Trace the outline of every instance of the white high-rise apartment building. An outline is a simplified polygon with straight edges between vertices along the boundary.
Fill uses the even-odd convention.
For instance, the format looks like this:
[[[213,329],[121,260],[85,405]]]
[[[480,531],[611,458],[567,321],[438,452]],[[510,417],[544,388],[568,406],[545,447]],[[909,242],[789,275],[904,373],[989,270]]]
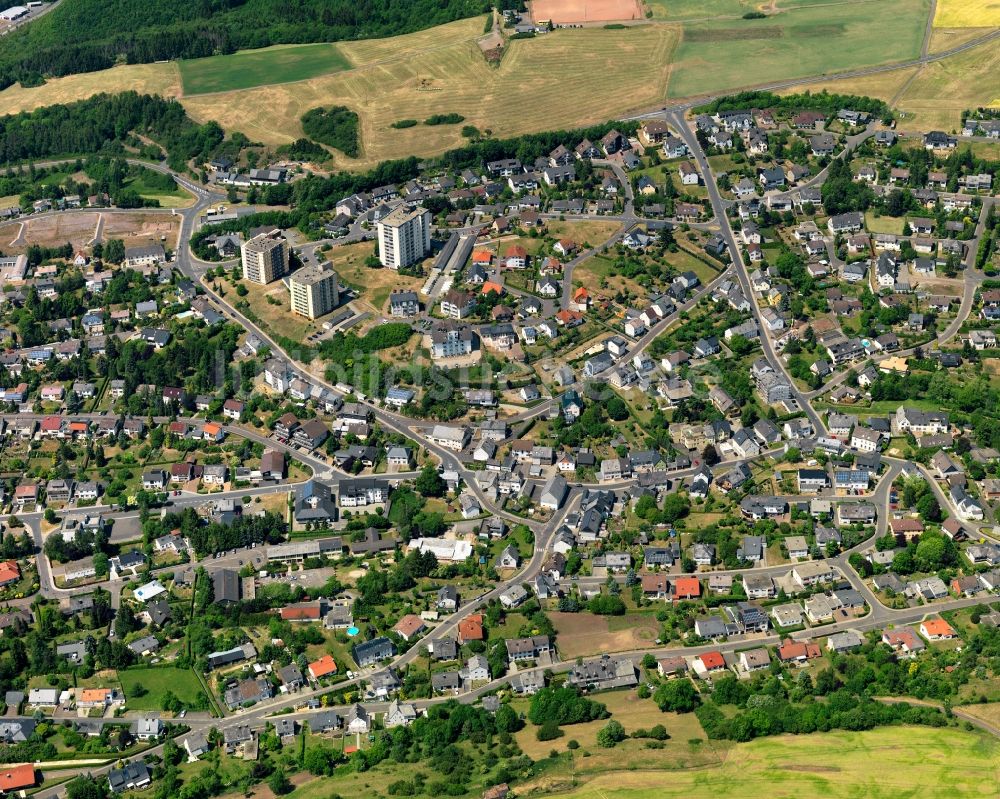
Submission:
[[[338,277],[331,264],[318,264],[305,267],[293,273],[289,278],[290,297],[291,309],[293,313],[312,319],[325,315],[339,305],[339,292]]]
[[[243,275],[245,280],[265,285],[284,276],[288,272],[289,258],[289,247],[287,241],[278,232],[259,234],[243,244],[241,248]]]
[[[429,211],[419,206],[399,206],[377,222],[380,261],[384,266],[395,269],[400,269],[422,260],[430,251],[430,231],[432,216]]]

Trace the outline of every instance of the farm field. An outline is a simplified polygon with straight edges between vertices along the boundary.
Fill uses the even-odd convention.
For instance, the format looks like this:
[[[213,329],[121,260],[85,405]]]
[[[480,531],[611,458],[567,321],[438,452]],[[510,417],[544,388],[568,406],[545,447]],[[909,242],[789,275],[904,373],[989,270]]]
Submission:
[[[185,96],[231,91],[264,85],[294,82],[350,68],[351,64],[336,44],[319,43],[302,45],[286,45],[178,62]]]
[[[936,53],[948,50],[971,40],[989,33],[990,29],[966,27],[956,28],[945,28],[933,27],[928,53]]]
[[[662,19],[674,21],[728,17],[740,17],[745,13],[757,10],[760,4],[749,0],[716,0],[708,9],[705,3],[699,0],[647,0],[646,5],[648,9],[652,11],[654,19]]]
[[[127,701],[128,708],[132,710],[162,710],[163,697],[169,690],[185,704],[194,704],[203,693],[200,684],[192,671],[168,667],[151,667],[149,668],[131,668],[118,673]],[[148,693],[140,697],[135,697],[135,689],[137,685],[142,685]]]
[[[563,30],[541,38],[513,41],[499,68],[488,66],[468,32],[467,23],[440,27],[437,44],[398,55],[380,54],[373,43],[365,43],[365,60],[345,46],[342,51],[358,66],[350,70],[300,82],[183,99],[187,111],[198,121],[216,120],[228,129],[240,130],[254,140],[278,146],[302,135],[299,119],[307,109],[335,101],[359,112],[364,157],[355,161],[335,153],[336,166],[366,167],[383,160],[416,154],[431,155],[464,144],[460,125],[418,126],[396,131],[390,125],[403,118],[424,119],[430,113],[460,112],[468,123],[499,136],[600,122],[635,108],[647,107],[663,100],[667,73],[680,30],[673,26],[645,25],[629,29],[607,30],[600,28]],[[577,80],[580,74],[588,74],[588,81]]]
[[[974,717],[994,726],[1000,728],[1000,703],[993,702],[985,704],[973,704],[960,706],[961,712]]]
[[[937,28],[979,28],[1000,26],[1000,5],[994,0],[938,0],[933,25]]]
[[[824,90],[834,93],[854,93],[879,99],[889,102],[918,70],[917,66],[895,70],[878,73],[864,77],[847,80],[835,80],[812,82],[806,85],[802,85],[780,90],[776,93],[782,95],[792,94],[804,91],[820,92]]]
[[[549,794],[555,799],[643,799],[679,797],[686,799],[710,799],[731,794],[734,785],[739,785],[739,795],[745,799],[773,799],[777,797],[824,797],[828,799],[851,799],[862,796],[873,799],[918,795],[926,799],[994,797],[1000,787],[995,764],[1000,748],[997,742],[980,734],[947,729],[891,727],[866,732],[833,732],[811,735],[764,738],[733,747],[722,765],[712,769],[668,770],[614,769],[572,790]],[[659,763],[657,753],[648,753],[649,763]]]
[[[898,109],[913,116],[904,120],[905,126],[915,124],[923,128],[956,129],[960,123],[962,110],[984,104],[1000,105],[1000,83],[996,80],[1000,68],[1000,49],[994,41],[940,61],[926,64],[902,93],[896,103]]]
[[[176,63],[163,63],[117,66],[107,70],[47,79],[44,85],[26,89],[17,84],[0,92],[0,108],[4,114],[17,113],[48,105],[71,102],[104,92],[115,93],[132,90],[140,93],[157,94],[170,97],[180,95],[181,87],[180,74]]]
[[[725,20],[686,25],[671,74],[669,96],[683,97],[799,76],[813,75],[914,58],[919,55],[929,7],[927,0],[893,0],[889,2],[859,2],[841,6],[801,7],[766,19],[748,20]]]
[[[635,650],[649,645],[656,640],[660,626],[652,614],[631,614],[620,617],[596,617],[590,614],[552,612],[548,613],[557,631],[559,653],[564,660],[603,653]]]

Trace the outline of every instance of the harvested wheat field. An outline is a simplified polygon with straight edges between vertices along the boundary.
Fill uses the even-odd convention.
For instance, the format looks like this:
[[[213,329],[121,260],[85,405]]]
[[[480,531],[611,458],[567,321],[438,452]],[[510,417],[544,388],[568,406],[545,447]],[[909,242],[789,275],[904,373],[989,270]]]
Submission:
[[[899,110],[913,116],[904,119],[904,125],[926,130],[936,128],[948,131],[957,129],[961,123],[961,113],[965,109],[987,104],[1000,105],[1000,48],[994,40],[962,53],[925,65],[897,99],[896,106]]]
[[[499,68],[487,65],[472,36],[455,42],[454,37],[440,37],[445,43],[392,56],[374,42],[354,43],[342,49],[355,65],[362,57],[375,60],[350,70],[292,84],[265,87],[182,100],[191,115],[200,122],[214,119],[228,129],[242,131],[252,139],[278,146],[302,136],[299,120],[303,113],[314,106],[341,104],[359,113],[363,154],[357,161],[335,154],[338,166],[367,167],[382,160],[412,155],[433,155],[464,144],[460,125],[416,126],[396,131],[390,125],[401,119],[423,120],[433,113],[461,113],[466,122],[500,137],[600,122],[634,109],[647,107],[663,100],[671,56],[680,31],[673,25],[646,25],[617,31],[597,28],[563,30],[535,39],[513,41]],[[259,108],[269,108],[269,114],[260,115]]]
[[[776,93],[783,95],[799,93],[805,91],[815,92],[826,91],[833,93],[856,94],[884,100],[888,103],[917,72],[917,66],[908,68],[886,71],[859,78],[819,81],[780,90]]]
[[[996,770],[997,741],[977,733],[920,727],[888,727],[864,732],[834,732],[765,738],[732,747],[722,765],[711,769],[678,769],[671,763],[661,764],[656,752],[646,752],[647,760],[630,768],[615,768],[570,790],[551,792],[553,799],[706,799],[737,794],[744,799],[771,799],[791,797],[832,799],[920,797],[926,799],[995,797],[1000,789]],[[566,727],[566,735],[572,735],[573,727]],[[666,720],[667,732],[674,732]]]
[[[157,94],[169,97],[179,96],[181,92],[180,75],[176,63],[154,63],[156,64],[124,65],[101,71],[48,79],[43,86],[26,89],[17,84],[0,92],[0,108],[5,114],[32,110],[39,107],[76,101],[104,92],[117,93],[131,90],[140,93]]]
[[[994,28],[943,28],[933,27],[928,52],[932,54],[950,50],[972,40],[989,34]]]

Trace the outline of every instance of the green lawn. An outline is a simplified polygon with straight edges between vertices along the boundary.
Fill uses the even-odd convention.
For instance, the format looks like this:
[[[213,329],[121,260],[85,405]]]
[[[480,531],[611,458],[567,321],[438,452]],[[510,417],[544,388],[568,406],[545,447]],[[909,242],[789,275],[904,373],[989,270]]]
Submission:
[[[127,707],[132,710],[161,710],[163,698],[168,690],[186,704],[194,704],[203,692],[196,676],[191,670],[184,670],[171,667],[149,667],[145,668],[132,668],[117,672],[127,700]],[[149,692],[140,697],[135,697],[135,689],[136,685],[141,685]]]
[[[876,216],[873,212],[869,211],[865,213],[865,222],[867,230],[872,233],[885,233],[897,235],[902,235],[905,223],[905,219],[901,217]]]
[[[147,185],[140,176],[127,182],[127,186],[135,191],[144,198],[158,200],[163,207],[181,204],[189,204],[192,200],[192,195],[178,184],[173,190],[165,191],[161,188]]]
[[[671,97],[690,96],[796,77],[831,73],[858,67],[912,59],[918,57],[929,10],[929,0],[869,0],[838,5],[820,5],[795,8],[768,18],[755,20],[723,19],[686,24],[682,40],[677,50],[668,92]]]
[[[704,284],[709,283],[719,275],[720,271],[712,268],[709,264],[681,247],[676,253],[671,252],[665,253],[665,259],[669,264],[680,272],[691,271],[695,273]]]
[[[318,43],[303,45],[280,46],[198,59],[180,61],[179,65],[185,96],[245,89],[258,86],[299,81],[350,68],[350,62],[334,44]]]

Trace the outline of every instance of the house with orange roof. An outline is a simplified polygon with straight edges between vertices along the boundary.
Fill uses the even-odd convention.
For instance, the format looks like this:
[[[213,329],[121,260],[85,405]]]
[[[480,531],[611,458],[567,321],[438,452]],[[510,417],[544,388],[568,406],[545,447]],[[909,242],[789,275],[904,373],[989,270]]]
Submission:
[[[591,305],[592,299],[588,291],[585,287],[581,286],[574,291],[571,297],[571,308],[581,312],[586,311]]]
[[[102,688],[85,688],[79,690],[76,697],[76,701],[77,707],[104,707],[113,702],[115,695],[114,689]]]
[[[528,254],[526,249],[520,245],[512,245],[505,250],[504,257],[504,263],[507,268],[514,269],[525,269],[528,264]]]
[[[396,624],[393,629],[400,637],[408,642],[427,629],[423,620],[418,616],[414,614],[406,614]]]
[[[948,622],[939,618],[927,620],[921,623],[919,629],[921,635],[929,641],[953,639],[956,635],[955,631]]]
[[[556,313],[556,317],[557,324],[570,328],[582,324],[583,320],[583,315],[579,311],[564,309]]]
[[[89,423],[82,421],[71,421],[68,426],[68,432],[74,439],[81,438],[86,438],[89,434]]]
[[[482,285],[481,292],[484,296],[491,293],[495,293],[499,296],[502,296],[504,292],[504,288],[501,284],[491,281],[487,281]]]
[[[696,577],[679,577],[674,580],[673,585],[673,597],[675,601],[698,598],[701,594],[700,583]]]
[[[485,636],[483,625],[483,618],[481,614],[473,614],[460,621],[458,628],[458,642],[461,646],[470,641],[479,641],[484,640]]]
[[[209,441],[220,442],[225,438],[225,432],[221,424],[209,422],[202,427],[202,434],[203,440]]]
[[[5,587],[18,582],[22,576],[18,565],[15,560],[0,562],[0,587]]]
[[[821,650],[818,644],[808,642],[785,639],[777,650],[778,657],[781,662],[804,663],[810,660],[821,656]]]
[[[493,255],[490,251],[481,249],[473,250],[472,257],[472,263],[484,266],[489,266],[493,260]]]
[[[692,667],[695,672],[702,675],[720,671],[727,668],[724,657],[720,651],[711,651],[695,657],[692,662]]]
[[[0,793],[5,795],[36,786],[37,781],[34,764],[22,764],[13,766],[0,766]]]
[[[327,654],[308,665],[308,672],[311,679],[318,680],[322,678],[337,673],[337,667],[336,663],[331,655]]]

